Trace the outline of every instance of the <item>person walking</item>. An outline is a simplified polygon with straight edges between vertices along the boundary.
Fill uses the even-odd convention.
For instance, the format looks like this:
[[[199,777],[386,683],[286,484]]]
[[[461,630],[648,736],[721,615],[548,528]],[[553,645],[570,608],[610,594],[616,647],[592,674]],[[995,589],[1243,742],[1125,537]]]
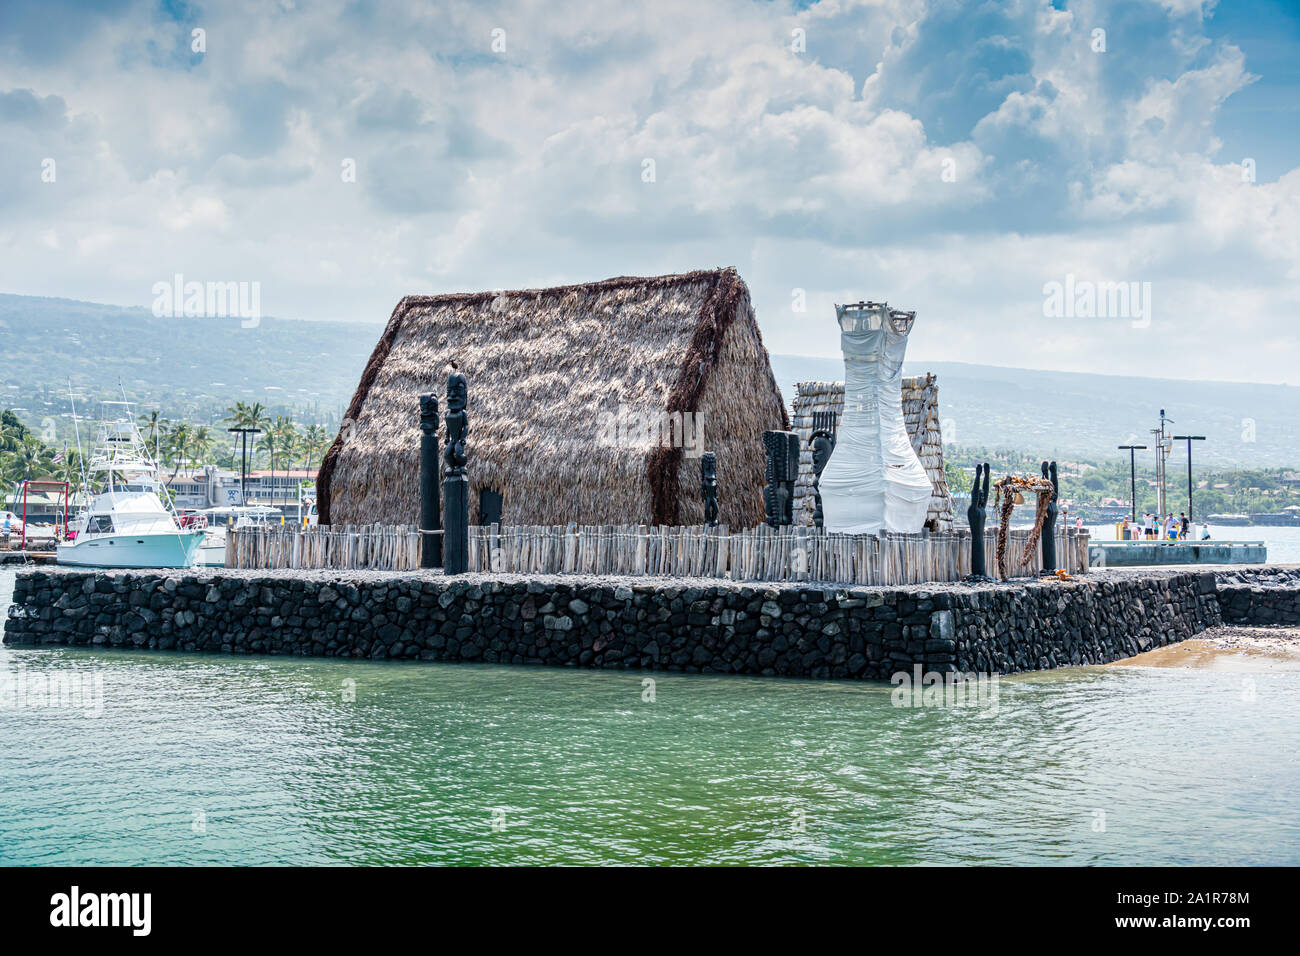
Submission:
[[[1179,519],[1180,531],[1179,538],[1185,540],[1188,538],[1190,526],[1190,521],[1185,513],[1180,513]]]

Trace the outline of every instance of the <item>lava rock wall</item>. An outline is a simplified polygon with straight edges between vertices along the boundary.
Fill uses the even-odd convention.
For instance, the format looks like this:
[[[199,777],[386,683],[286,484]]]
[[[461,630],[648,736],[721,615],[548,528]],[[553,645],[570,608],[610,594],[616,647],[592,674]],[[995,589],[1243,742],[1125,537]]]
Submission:
[[[6,645],[65,645],[243,654],[274,654],[433,661],[462,661],[843,679],[884,679],[919,664],[927,670],[1005,674],[1068,665],[1105,663],[1193,636],[1221,620],[1213,573],[1164,573],[969,587],[850,588],[800,584],[772,586],[706,581],[463,576],[452,580],[433,573],[160,571],[114,572],[50,569],[19,573],[4,635]]]

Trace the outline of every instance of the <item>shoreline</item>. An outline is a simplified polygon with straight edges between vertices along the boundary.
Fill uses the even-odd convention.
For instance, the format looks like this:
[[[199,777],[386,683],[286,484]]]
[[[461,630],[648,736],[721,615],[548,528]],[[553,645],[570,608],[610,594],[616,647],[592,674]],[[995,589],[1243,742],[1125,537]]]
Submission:
[[[567,575],[458,575],[412,572],[239,571],[107,572],[56,568],[18,573],[4,634],[6,645],[111,646],[166,651],[476,662],[835,679],[884,679],[916,668],[943,673],[1009,674],[1085,664],[1104,664],[1197,635],[1222,622],[1216,578],[1202,569],[1177,572],[1104,571],[1065,581],[1041,579],[970,585],[944,584],[881,587]]]
[[[296,570],[100,570],[54,567],[18,571],[3,640],[8,646],[86,646],[218,653],[477,662],[840,679],[884,679],[918,665],[938,672],[1021,673],[1079,665],[1258,670],[1300,667],[1300,565],[1262,565],[1209,570],[1203,567],[1102,569],[1069,579],[1026,578],[1000,582],[848,587],[820,582],[755,582],[700,578],[470,573],[449,578],[440,571]]]
[[[1132,666],[1171,669],[1186,669],[1238,673],[1300,672],[1300,627],[1251,626],[1224,624],[1207,630],[1183,642],[1151,650],[1127,659],[1112,662],[1105,666],[1116,667]]]

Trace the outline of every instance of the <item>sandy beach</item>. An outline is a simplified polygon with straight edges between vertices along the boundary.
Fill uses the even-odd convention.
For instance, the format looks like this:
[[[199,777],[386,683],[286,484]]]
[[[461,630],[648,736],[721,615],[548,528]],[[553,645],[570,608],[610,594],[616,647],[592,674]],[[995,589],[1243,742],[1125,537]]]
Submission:
[[[1207,631],[1200,637],[1153,650],[1106,666],[1113,667],[1140,666],[1146,667],[1183,668],[1252,673],[1300,671],[1300,628],[1221,626]]]

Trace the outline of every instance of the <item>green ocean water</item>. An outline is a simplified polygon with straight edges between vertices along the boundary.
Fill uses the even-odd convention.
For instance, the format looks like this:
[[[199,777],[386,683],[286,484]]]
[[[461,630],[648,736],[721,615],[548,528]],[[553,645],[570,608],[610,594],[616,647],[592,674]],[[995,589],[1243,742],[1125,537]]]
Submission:
[[[895,707],[889,685],[463,665],[410,664],[53,649],[2,649],[0,653],[0,864],[537,864],[1014,863],[1215,864],[1300,864],[1300,672],[1240,673],[1124,667],[1070,669],[1000,680],[995,707]],[[51,678],[85,692],[49,707]],[[13,572],[0,572],[0,609],[7,601]]]

